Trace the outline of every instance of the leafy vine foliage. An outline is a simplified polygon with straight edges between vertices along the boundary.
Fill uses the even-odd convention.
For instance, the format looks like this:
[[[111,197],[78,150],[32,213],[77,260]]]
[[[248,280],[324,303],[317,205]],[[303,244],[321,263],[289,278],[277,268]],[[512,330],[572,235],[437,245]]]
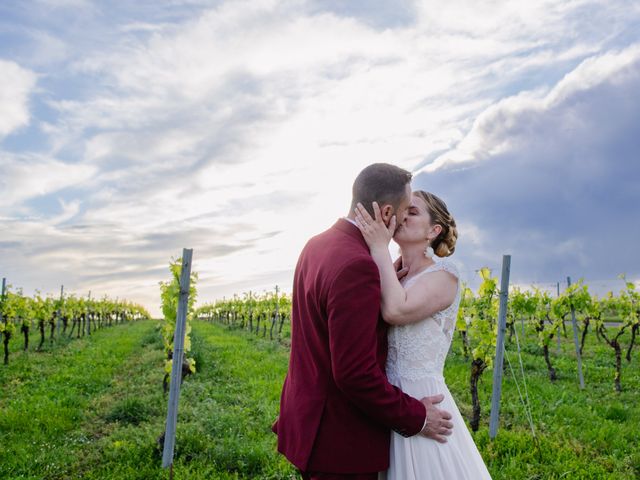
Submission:
[[[74,333],[79,338],[101,328],[124,322],[150,318],[149,314],[143,306],[127,301],[110,299],[106,296],[100,300],[81,298],[74,295],[58,298],[48,295],[44,298],[38,290],[33,297],[25,296],[22,289],[14,290],[9,284],[4,296],[0,296],[0,334],[3,338],[4,352],[4,364],[9,364],[9,342],[19,329],[23,337],[23,350],[27,351],[29,347],[29,337],[32,326],[36,326],[40,333],[40,340],[37,350],[41,352],[46,341],[46,330],[49,329],[49,340],[53,344],[57,323],[62,324],[61,336],[65,336],[70,322],[72,327],[68,337],[72,338]]]
[[[283,340],[283,328],[286,324],[290,324],[291,310],[291,296],[276,292],[265,292],[261,295],[256,295],[251,292],[245,293],[241,296],[234,295],[232,299],[225,299],[204,305],[197,310],[196,317],[224,324],[231,328],[245,329],[266,339],[268,330],[270,340]]]
[[[478,383],[485,369],[492,367],[495,353],[497,334],[497,321],[499,301],[499,295],[496,278],[492,277],[489,269],[485,267],[478,271],[482,280],[476,296],[472,296],[470,291],[464,293],[467,300],[462,308],[464,316],[469,318],[466,339],[470,347],[471,357],[470,391],[472,399],[472,416],[470,424],[473,431],[477,431],[479,427],[481,411],[478,389]]]
[[[163,383],[163,391],[167,393],[172,367],[173,349],[179,299],[180,295],[180,279],[182,267],[182,258],[170,261],[169,268],[171,280],[164,282],[159,282],[161,294],[161,307],[163,315],[163,321],[160,326],[160,330],[166,355]],[[194,307],[197,297],[196,283],[199,275],[192,271],[190,277],[184,345],[184,356],[182,364],[182,380],[186,376],[196,372],[196,363],[194,358],[187,356],[191,349],[191,322],[194,312]]]
[[[558,296],[539,289],[524,289],[514,286],[510,288],[506,316],[510,341],[518,328],[523,332],[522,343],[534,337],[537,347],[529,350],[540,353],[551,381],[557,380],[559,373],[555,367],[551,348],[553,339],[560,337],[568,338],[566,325],[571,323],[574,314],[578,325],[580,353],[584,351],[586,336],[592,331],[613,350],[615,357],[614,388],[621,391],[621,367],[625,349],[627,361],[631,361],[632,354],[640,329],[640,295],[634,283],[625,280],[625,289],[618,296],[610,293],[601,299],[589,292],[588,286],[581,280],[573,284]],[[484,372],[493,367],[498,329],[499,292],[497,280],[488,268],[481,268],[479,272],[481,283],[476,293],[463,284],[456,325],[456,329],[461,338],[461,353],[469,362],[470,369],[469,386],[472,402],[471,429],[477,432],[481,418],[481,404],[477,387]],[[288,296],[270,292],[259,295],[249,292],[201,306],[195,313],[198,318],[221,323],[231,328],[245,329],[257,335],[283,341],[283,325],[290,320],[291,300]],[[629,337],[628,343],[622,343]]]

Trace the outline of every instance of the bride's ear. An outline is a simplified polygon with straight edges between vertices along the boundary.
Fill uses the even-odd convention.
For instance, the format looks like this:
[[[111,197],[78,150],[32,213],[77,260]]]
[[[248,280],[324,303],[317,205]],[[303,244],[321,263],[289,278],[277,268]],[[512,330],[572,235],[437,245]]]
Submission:
[[[441,233],[443,229],[443,228],[440,224],[436,224],[432,227],[432,231],[436,232],[433,238],[433,239],[437,238]]]

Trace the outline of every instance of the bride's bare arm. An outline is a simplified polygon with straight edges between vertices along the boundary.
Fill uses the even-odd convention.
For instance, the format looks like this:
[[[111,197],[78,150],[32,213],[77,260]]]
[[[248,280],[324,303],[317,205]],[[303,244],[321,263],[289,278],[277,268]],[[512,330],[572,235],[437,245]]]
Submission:
[[[451,305],[454,301],[457,288],[457,279],[451,274],[442,270],[424,275],[406,290],[406,300],[402,303],[395,303],[392,299],[385,303],[384,296],[384,288],[382,292],[382,309],[383,317],[389,324],[400,325],[412,323],[427,318]]]
[[[385,226],[380,216],[378,206],[374,203],[375,220],[370,217],[364,208],[359,205],[356,211],[356,222],[370,248],[371,254],[380,272],[382,300],[381,305],[383,318],[388,323],[396,325],[409,324],[426,318],[446,308],[453,303],[457,289],[457,280],[455,276],[445,271],[439,271],[425,274],[418,278],[410,288],[405,290],[399,281],[388,249],[388,245],[395,230],[395,217],[392,218],[389,227]]]
[[[388,323],[395,325],[402,325],[412,323],[426,318],[448,307],[453,303],[457,289],[457,278],[449,272],[439,271],[423,274],[407,290],[400,284],[387,248],[386,252],[376,251],[372,256],[380,272],[381,284],[381,305],[383,318]]]

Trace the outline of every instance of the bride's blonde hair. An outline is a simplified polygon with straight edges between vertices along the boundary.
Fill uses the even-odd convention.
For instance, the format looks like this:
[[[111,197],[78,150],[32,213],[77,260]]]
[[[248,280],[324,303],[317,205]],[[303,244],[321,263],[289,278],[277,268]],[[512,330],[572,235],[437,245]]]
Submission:
[[[432,223],[440,225],[442,229],[441,233],[432,241],[431,246],[438,257],[446,257],[454,254],[458,233],[456,223],[443,200],[431,193],[419,190],[412,193],[425,201]]]

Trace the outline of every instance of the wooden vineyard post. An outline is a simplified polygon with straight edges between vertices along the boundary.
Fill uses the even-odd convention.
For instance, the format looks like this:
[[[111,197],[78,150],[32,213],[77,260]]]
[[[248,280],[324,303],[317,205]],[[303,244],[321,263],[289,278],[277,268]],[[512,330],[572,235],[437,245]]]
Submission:
[[[503,255],[499,309],[498,324],[498,332],[496,344],[496,354],[493,369],[493,380],[492,399],[490,419],[490,439],[496,438],[498,428],[503,368],[504,344],[504,340],[506,328],[506,319],[511,255]]]
[[[192,259],[193,249],[183,249],[181,274],[180,277],[180,289],[174,337],[174,342],[167,417],[163,450],[162,467],[165,468],[170,467],[170,479],[173,479],[173,458],[174,452],[178,405],[182,372],[182,367],[184,352],[184,343],[188,305]]]
[[[575,313],[575,309],[572,302],[571,305],[571,312],[573,331],[574,341],[577,358],[578,373],[580,385],[580,389],[584,389],[584,379],[582,369],[582,364],[580,351],[580,347],[578,337],[578,330]],[[567,276],[567,282],[568,286],[571,286],[571,278]]]

